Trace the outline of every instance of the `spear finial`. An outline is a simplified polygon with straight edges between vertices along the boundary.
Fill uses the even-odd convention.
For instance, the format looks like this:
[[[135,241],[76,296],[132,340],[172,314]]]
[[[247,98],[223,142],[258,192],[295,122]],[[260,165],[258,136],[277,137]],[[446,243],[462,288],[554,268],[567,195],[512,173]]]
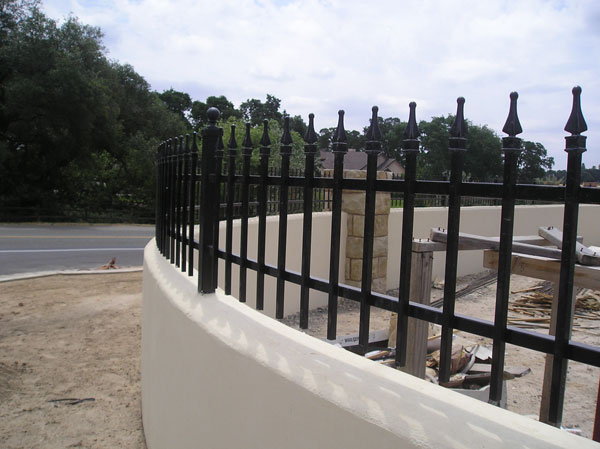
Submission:
[[[286,115],[284,118],[284,123],[282,136],[280,142],[282,146],[289,146],[293,143],[292,138],[290,130],[290,117]]]
[[[572,90],[573,97],[573,101],[571,113],[564,130],[574,135],[579,135],[584,132],[588,129],[581,108],[581,96],[582,88],[579,86],[575,86]]]
[[[318,138],[314,128],[314,114],[310,112],[309,117],[309,122],[307,131],[304,140],[307,144],[312,145],[313,145],[317,142]]]
[[[332,139],[333,142],[332,147],[333,152],[347,152],[347,138],[344,126],[344,110],[338,110],[338,124],[335,132]]]
[[[271,143],[268,131],[268,120],[264,118],[263,125],[263,133],[261,138],[260,143],[261,146],[266,147],[270,145]]]
[[[510,106],[509,113],[507,119],[503,128],[503,132],[507,134],[511,137],[514,137],[523,132],[518,116],[517,111],[517,106],[518,92],[511,92],[510,97]]]
[[[380,141],[382,137],[379,126],[378,121],[378,107],[373,105],[372,110],[372,114],[371,123],[368,131],[366,137],[366,141]]]
[[[402,150],[405,153],[411,153],[419,151],[419,140],[420,132],[417,125],[416,116],[416,104],[414,101],[409,103],[409,119],[406,127],[404,133],[404,137],[403,141]]]
[[[235,135],[236,126],[235,124],[231,124],[231,128],[230,137],[228,143],[228,147],[231,151],[232,148],[233,150],[237,149],[237,143]]]
[[[253,144],[251,138],[250,131],[251,127],[251,123],[246,121],[245,126],[245,137],[242,144],[242,147],[247,148],[252,148]]]

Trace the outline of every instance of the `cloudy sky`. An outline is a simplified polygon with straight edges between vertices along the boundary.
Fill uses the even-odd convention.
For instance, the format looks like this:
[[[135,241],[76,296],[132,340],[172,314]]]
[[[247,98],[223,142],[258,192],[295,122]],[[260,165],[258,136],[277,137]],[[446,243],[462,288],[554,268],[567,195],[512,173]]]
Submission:
[[[314,112],[317,129],[336,125],[337,109],[345,109],[347,129],[360,129],[368,124],[371,105],[379,105],[381,116],[407,118],[409,101],[417,101],[417,119],[455,112],[457,96],[466,97],[465,115],[476,124],[486,124],[500,134],[508,111],[510,91],[519,91],[519,116],[524,130],[522,138],[543,143],[559,169],[566,167],[563,128],[571,110],[571,88],[575,85],[583,86],[582,106],[588,126],[588,152],[582,157],[587,166],[600,165],[600,3],[596,0],[506,0],[502,1],[458,0],[449,1],[407,0],[360,1],[356,0],[125,0],[90,1],[80,0],[44,0],[44,11],[59,21],[70,13],[103,30],[109,57],[132,65],[158,92],[172,87],[190,94],[193,99],[203,100],[210,95],[224,95],[237,106],[248,98],[264,99],[267,92],[282,100],[282,108],[292,115]]]

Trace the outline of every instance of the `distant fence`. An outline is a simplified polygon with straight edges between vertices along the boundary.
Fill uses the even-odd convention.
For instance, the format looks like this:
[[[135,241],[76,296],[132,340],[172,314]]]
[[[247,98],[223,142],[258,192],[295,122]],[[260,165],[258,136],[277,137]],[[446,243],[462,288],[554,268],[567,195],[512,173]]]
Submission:
[[[377,156],[381,150],[381,138],[375,106],[366,142],[367,162],[366,179],[343,179],[343,162],[347,149],[342,110],[333,139],[334,170],[332,179],[315,176],[316,136],[312,113],[306,138],[304,175],[292,176],[290,169],[291,139],[288,119],[285,120],[280,150],[282,167],[276,176],[269,171],[270,141],[266,121],[260,145],[260,163],[257,174],[250,174],[250,159],[255,145],[250,141],[249,123],[241,152],[243,161],[241,171],[236,170],[234,161],[239,152],[235,140],[230,141],[225,155],[221,129],[216,126],[220,111],[213,108],[208,110],[209,124],[202,132],[202,155],[198,161],[197,136],[171,139],[160,146],[157,158],[157,178],[156,241],[161,254],[193,276],[193,251],[198,250],[198,290],[202,293],[213,293],[217,285],[218,258],[225,260],[224,292],[232,295],[232,264],[239,265],[239,291],[234,293],[240,301],[245,302],[248,269],[256,272],[256,309],[263,309],[265,275],[276,277],[276,318],[282,318],[285,282],[300,285],[300,328],[308,328],[309,290],[316,290],[329,294],[327,339],[336,339],[338,297],[343,297],[360,303],[359,341],[358,352],[365,354],[369,349],[370,308],[374,307],[398,313],[396,365],[406,364],[407,327],[408,317],[441,325],[440,383],[448,382],[450,374],[452,335],[455,329],[494,340],[489,402],[499,405],[501,397],[506,343],[553,355],[549,421],[558,427],[561,423],[568,359],[600,368],[600,348],[571,341],[575,256],[579,203],[600,204],[600,189],[581,187],[582,153],[586,151],[586,137],[580,134],[587,129],[580,107],[580,87],[573,90],[573,107],[565,129],[571,134],[566,139],[568,174],[565,186],[517,185],[517,163],[522,141],[516,136],[522,132],[517,113],[517,93],[511,93],[510,111],[503,131],[509,136],[503,138],[504,174],[502,183],[462,182],[463,162],[466,152],[466,124],[463,111],[464,99],[460,98],[448,145],[451,157],[449,181],[417,181],[416,168],[420,144],[414,103],[410,103],[410,113],[403,144],[406,166],[404,179],[377,179]],[[518,200],[565,203],[556,337],[507,325],[515,205]],[[455,313],[455,306],[460,210],[465,197],[476,197],[501,204],[498,282],[494,322]],[[448,213],[444,297],[442,310],[409,301],[414,214],[419,195],[431,195],[444,200]],[[399,295],[394,297],[371,291],[376,192],[389,192],[402,195],[403,211]],[[364,237],[361,287],[357,289],[339,282],[342,193],[346,189],[365,192]],[[315,193],[319,189],[330,190],[331,230],[330,271],[328,281],[310,276],[312,221]],[[277,265],[265,264],[266,222],[270,202],[278,202],[279,223]],[[248,258],[248,219],[250,215],[250,190],[254,190],[258,220],[257,259]],[[296,209],[294,191],[302,192],[303,235],[287,236],[287,215]],[[288,238],[302,239],[302,252],[291,256],[301,259],[301,273],[286,269],[286,242]],[[241,228],[238,254],[233,253],[233,219],[240,216]],[[225,220],[225,248],[219,248],[219,220]],[[269,199],[272,191],[277,191],[276,199]]]

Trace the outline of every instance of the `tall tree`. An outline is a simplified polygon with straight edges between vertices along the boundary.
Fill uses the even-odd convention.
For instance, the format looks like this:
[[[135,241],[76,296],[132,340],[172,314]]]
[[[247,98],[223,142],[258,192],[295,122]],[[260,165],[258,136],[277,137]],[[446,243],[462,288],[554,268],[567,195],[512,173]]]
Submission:
[[[164,102],[168,109],[177,114],[185,120],[187,121],[187,117],[188,117],[192,107],[192,102],[191,97],[187,93],[174,90],[173,88],[168,89],[159,94],[159,98]]]
[[[541,143],[528,141],[522,141],[522,150],[518,159],[518,183],[533,183],[545,177],[546,171],[551,169],[554,163],[554,159],[547,156],[547,151]]]
[[[464,176],[470,179],[481,181],[490,181],[502,175],[501,140],[493,131],[486,126],[475,125],[468,121],[467,151],[464,160]],[[449,156],[448,145],[449,133],[454,117],[451,115],[447,116],[433,117],[429,122],[421,120],[419,127],[422,134],[421,142],[423,154],[419,159],[419,177],[426,179],[444,179],[449,169]]]
[[[264,119],[270,120],[273,119],[281,122],[283,114],[279,111],[281,100],[269,94],[266,94],[266,100],[264,103],[258,99],[249,99],[242,103],[239,108],[244,119],[251,122],[254,125],[258,125],[262,123]]]
[[[221,120],[227,121],[230,117],[237,118],[241,118],[241,112],[234,107],[233,103],[228,100],[225,96],[221,95],[222,96],[208,96],[205,102],[199,101],[197,100],[192,103],[191,112],[191,118],[192,124],[195,130],[198,130],[205,126],[207,122],[206,111],[211,107],[216,107],[221,113]]]

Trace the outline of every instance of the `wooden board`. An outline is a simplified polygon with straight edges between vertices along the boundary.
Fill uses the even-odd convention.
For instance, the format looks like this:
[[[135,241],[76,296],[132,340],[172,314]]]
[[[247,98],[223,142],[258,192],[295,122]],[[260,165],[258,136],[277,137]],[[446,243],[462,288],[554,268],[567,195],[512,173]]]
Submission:
[[[554,282],[559,282],[561,261],[557,260],[527,255],[517,255],[513,254],[511,264],[511,273]],[[576,286],[596,290],[600,290],[600,267],[575,265],[574,284]],[[484,250],[483,267],[497,270],[498,266],[498,252],[493,250]]]

